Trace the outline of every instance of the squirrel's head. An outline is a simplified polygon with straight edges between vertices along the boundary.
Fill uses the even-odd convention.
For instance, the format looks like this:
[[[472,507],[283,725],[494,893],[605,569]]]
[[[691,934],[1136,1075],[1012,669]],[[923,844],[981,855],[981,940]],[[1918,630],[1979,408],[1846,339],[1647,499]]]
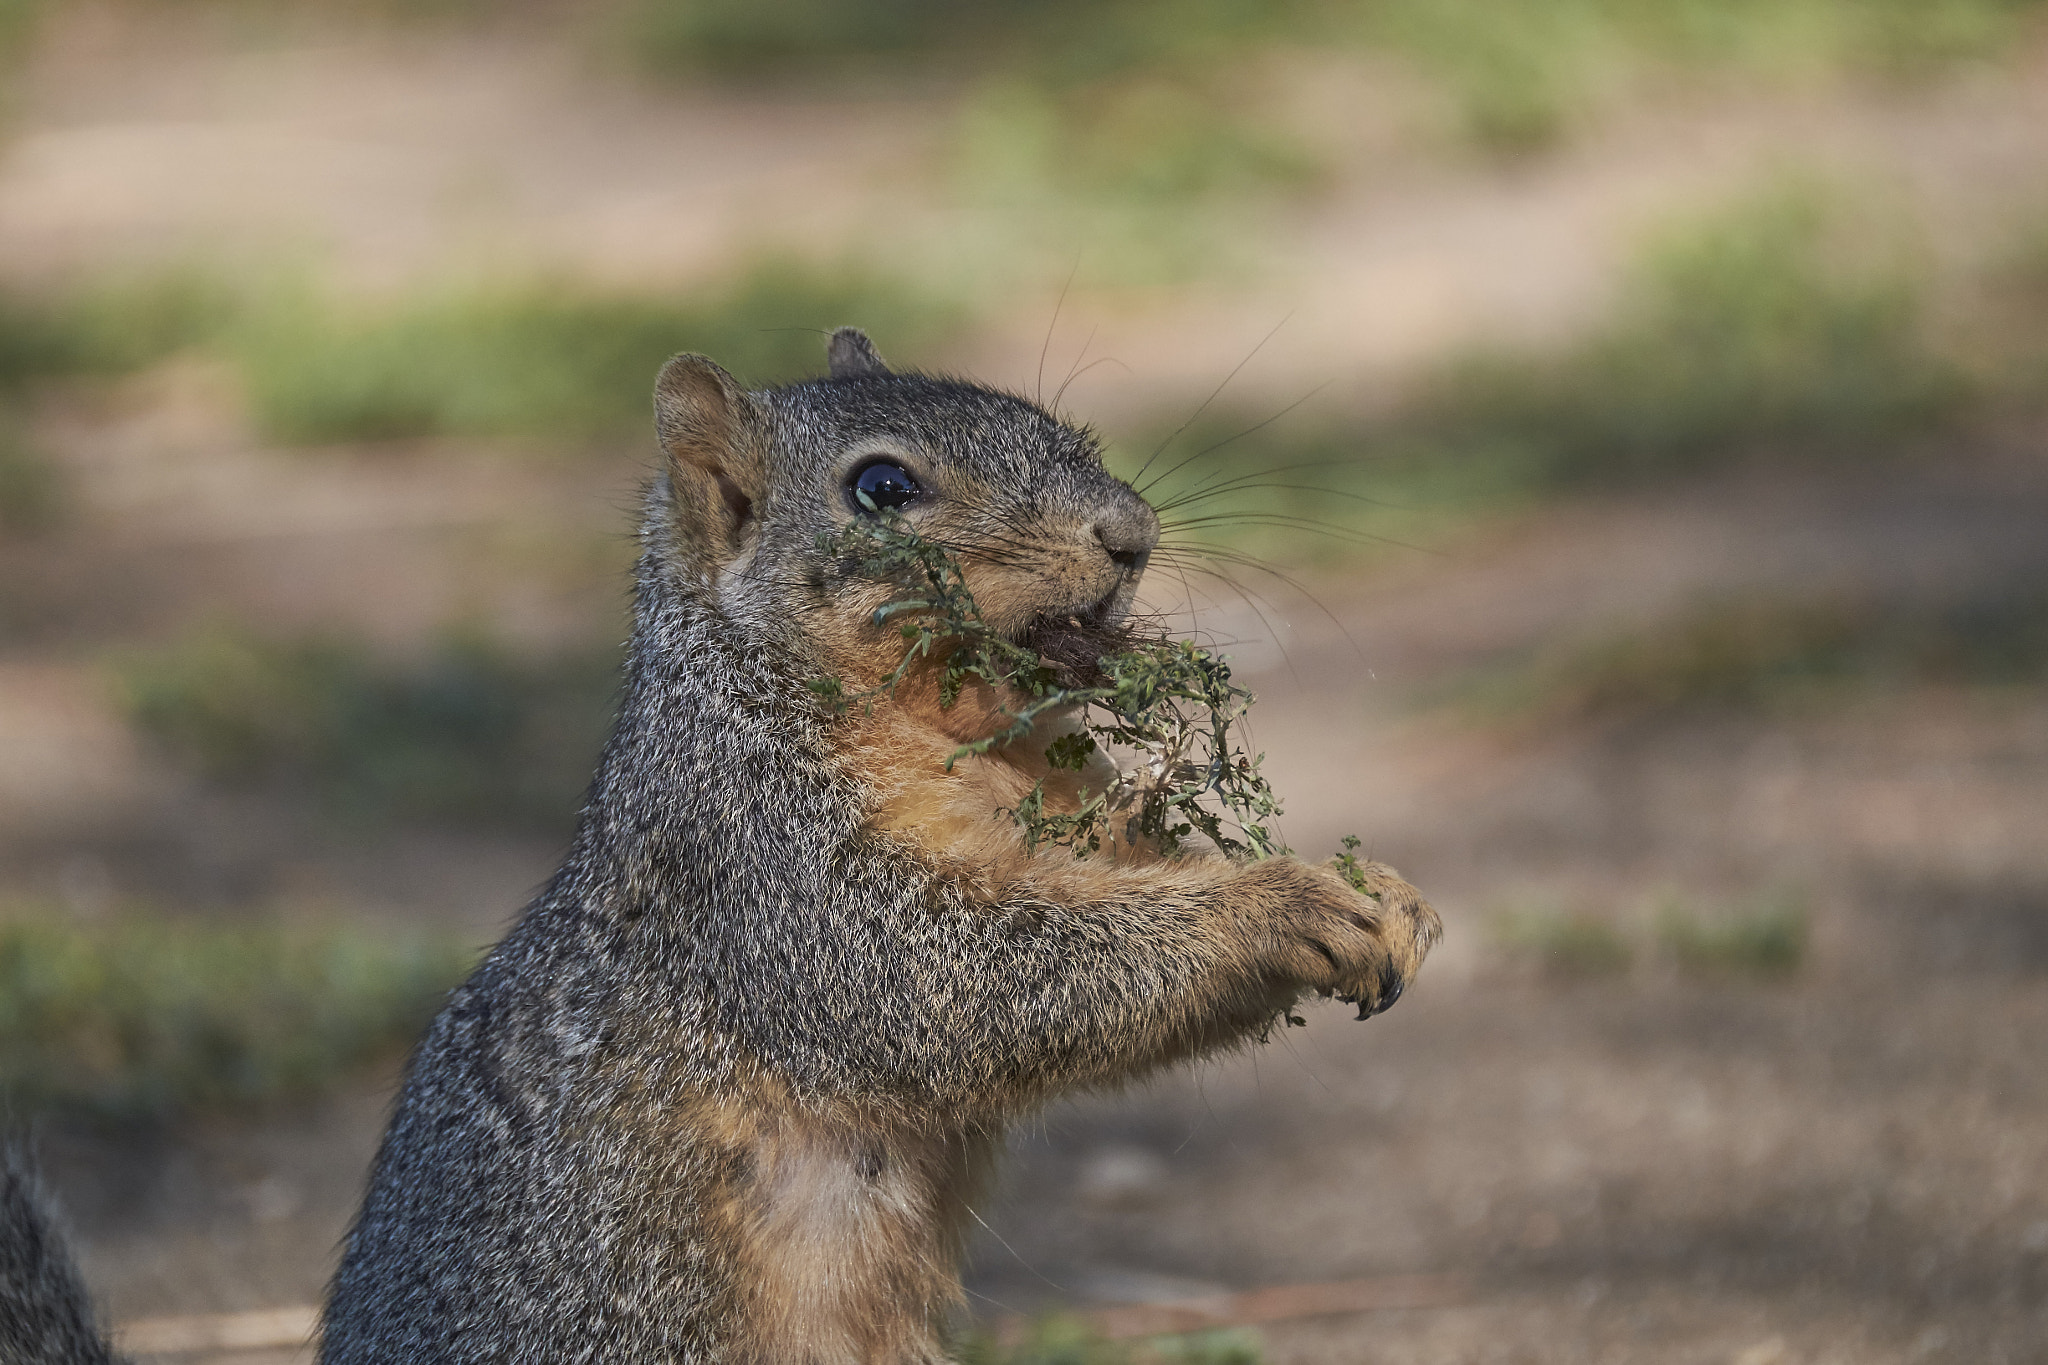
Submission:
[[[901,657],[901,637],[872,623],[872,611],[900,593],[897,585],[865,577],[825,543],[876,507],[892,509],[957,560],[987,624],[1056,662],[1090,665],[1126,617],[1160,530],[1154,511],[1126,484],[1106,472],[1097,439],[1022,398],[956,380],[891,372],[861,332],[843,327],[830,338],[828,377],[750,393],[715,363],[698,355],[678,355],[662,369],[655,393],[657,428],[667,457],[669,569],[688,587],[711,594],[735,622],[792,643],[850,685],[880,677]]]

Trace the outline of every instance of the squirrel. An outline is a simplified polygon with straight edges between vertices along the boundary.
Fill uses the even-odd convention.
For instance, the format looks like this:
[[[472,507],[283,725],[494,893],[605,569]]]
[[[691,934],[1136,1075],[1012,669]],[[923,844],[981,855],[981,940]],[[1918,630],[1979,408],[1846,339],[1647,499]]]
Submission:
[[[1126,841],[1090,858],[1027,841],[996,813],[1043,783],[1047,806],[1071,799],[1088,775],[1049,771],[1043,735],[960,757],[960,745],[995,732],[1014,698],[979,680],[952,697],[913,667],[878,705],[835,710],[812,684],[822,676],[870,689],[904,663],[903,637],[875,618],[894,590],[833,549],[831,535],[883,507],[953,552],[989,626],[1054,658],[1083,658],[1126,619],[1160,529],[1151,507],[1105,468],[1096,438],[1024,398],[960,380],[890,370],[861,331],[831,334],[826,377],[751,392],[706,357],[678,355],[658,375],[654,411],[664,461],[645,497],[635,614],[619,711],[562,868],[437,1017],[416,1050],[324,1308],[318,1348],[323,1365],[400,1361],[943,1362],[965,1227],[1011,1120],[1065,1092],[1119,1083],[1259,1037],[1308,992],[1359,998],[1361,1017],[1394,1003],[1440,931],[1434,911],[1388,867],[1362,862],[1362,892],[1336,870],[1284,856],[1247,861]]]
[[[0,1140],[0,1365],[114,1365],[116,1359],[96,1319],[82,1277],[74,1263],[41,1186],[33,1174],[26,1147],[14,1140]]]

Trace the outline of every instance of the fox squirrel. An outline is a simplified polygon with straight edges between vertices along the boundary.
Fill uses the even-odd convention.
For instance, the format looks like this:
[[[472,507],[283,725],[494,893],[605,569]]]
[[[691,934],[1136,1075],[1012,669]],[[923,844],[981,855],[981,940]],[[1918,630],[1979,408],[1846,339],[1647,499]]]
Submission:
[[[618,718],[564,864],[519,923],[450,999],[417,1049],[324,1311],[321,1362],[939,1362],[968,1212],[1012,1118],[1065,1091],[1115,1083],[1258,1036],[1307,991],[1358,996],[1362,1013],[1393,1003],[1439,932],[1435,913],[1387,867],[1363,863],[1367,896],[1334,870],[1283,857],[1248,862],[1120,844],[1103,857],[1027,846],[1013,825],[990,817],[1046,779],[1049,805],[1085,776],[1048,772],[1042,738],[947,762],[961,743],[994,732],[1006,698],[980,683],[949,702],[915,669],[883,704],[835,715],[810,684],[823,675],[870,688],[903,661],[903,639],[873,619],[892,591],[831,552],[829,534],[886,506],[955,554],[989,625],[1060,658],[1125,618],[1160,529],[1151,508],[1104,468],[1095,440],[1026,400],[965,382],[888,370],[863,333],[841,328],[829,341],[829,377],[751,393],[705,357],[678,355],[660,372],[654,400],[666,467],[646,496],[636,615]]]

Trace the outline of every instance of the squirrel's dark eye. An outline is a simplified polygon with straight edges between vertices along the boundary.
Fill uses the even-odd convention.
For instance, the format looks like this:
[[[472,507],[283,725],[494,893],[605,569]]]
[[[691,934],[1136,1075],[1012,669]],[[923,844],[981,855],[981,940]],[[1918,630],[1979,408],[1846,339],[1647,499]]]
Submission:
[[[901,465],[885,462],[879,462],[864,466],[854,477],[851,486],[857,504],[864,508],[870,503],[877,509],[898,509],[915,500],[921,491],[913,477]]]

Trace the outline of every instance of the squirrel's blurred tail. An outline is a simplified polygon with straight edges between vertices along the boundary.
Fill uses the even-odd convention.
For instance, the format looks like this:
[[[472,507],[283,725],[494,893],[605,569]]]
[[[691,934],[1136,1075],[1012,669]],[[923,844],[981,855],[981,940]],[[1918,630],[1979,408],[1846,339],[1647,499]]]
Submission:
[[[14,1143],[0,1139],[0,1365],[114,1365],[117,1358],[97,1328],[84,1283],[58,1233],[23,1149]]]

